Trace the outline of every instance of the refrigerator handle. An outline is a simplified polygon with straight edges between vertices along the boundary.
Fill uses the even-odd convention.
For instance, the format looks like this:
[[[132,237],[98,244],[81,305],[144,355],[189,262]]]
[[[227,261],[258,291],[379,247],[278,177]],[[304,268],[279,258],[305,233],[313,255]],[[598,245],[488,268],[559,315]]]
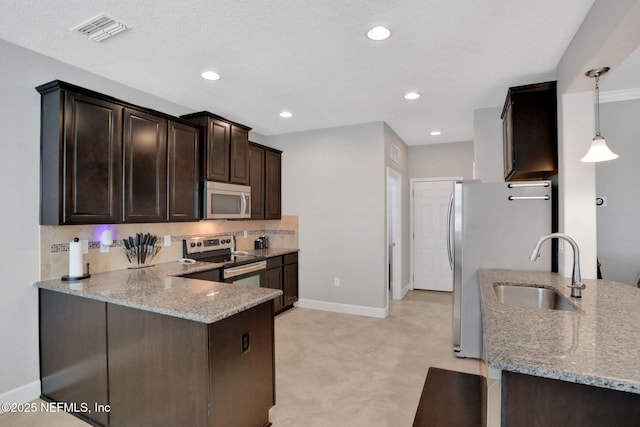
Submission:
[[[454,199],[453,192],[452,193],[449,202],[447,216],[447,234],[446,238],[447,244],[447,250],[450,268],[453,271],[453,263],[452,248],[451,241],[452,219],[452,215]]]

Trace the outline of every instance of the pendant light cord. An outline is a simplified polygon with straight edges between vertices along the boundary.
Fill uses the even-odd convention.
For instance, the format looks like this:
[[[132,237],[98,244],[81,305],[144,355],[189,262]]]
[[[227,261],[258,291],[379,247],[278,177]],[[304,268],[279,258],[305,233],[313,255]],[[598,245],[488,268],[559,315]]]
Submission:
[[[598,72],[595,76],[595,111],[596,133],[596,137],[601,137],[600,131],[599,110],[599,74]]]

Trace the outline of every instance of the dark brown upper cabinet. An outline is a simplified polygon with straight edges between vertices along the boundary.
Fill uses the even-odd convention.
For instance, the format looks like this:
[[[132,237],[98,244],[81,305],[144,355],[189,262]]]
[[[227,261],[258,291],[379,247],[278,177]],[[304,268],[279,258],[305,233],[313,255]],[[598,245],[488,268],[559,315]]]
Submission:
[[[270,149],[265,149],[265,219],[281,219],[281,151]]]
[[[503,121],[504,167],[505,181],[521,181],[547,179],[557,174],[558,170],[557,137],[557,114],[556,81],[547,82],[509,88],[501,117]]]
[[[249,145],[251,200],[252,207],[251,214],[252,219],[281,219],[281,151],[250,142]]]
[[[121,215],[122,153],[122,133],[123,107],[113,102],[66,90],[54,83],[38,87],[41,94],[41,157],[40,224],[51,224],[113,223],[119,222]]]
[[[249,129],[241,127],[232,124],[231,131],[230,169],[230,182],[236,184],[249,185],[249,156],[248,145],[249,141],[248,136]]]
[[[251,219],[265,219],[265,203],[264,196],[265,192],[264,183],[265,179],[264,175],[265,161],[265,150],[264,148],[253,143],[249,143],[250,175],[251,197]]]
[[[178,221],[194,221],[199,219],[199,192],[200,170],[200,135],[197,128],[177,122],[169,121],[168,138],[168,220],[173,222]]]
[[[125,109],[124,116],[124,163],[125,167],[124,184],[124,222],[161,222],[166,220],[167,206],[167,121],[156,116],[132,109]]]
[[[209,112],[204,111],[182,116],[180,117],[201,126],[203,130],[203,180],[217,181],[243,185],[249,185],[249,161],[248,134],[251,128],[227,120]]]
[[[35,88],[41,93],[41,190],[40,221],[42,225],[89,224],[109,223],[182,221],[198,219],[198,188],[200,177],[199,128],[178,118],[138,106],[61,81],[54,81]]]

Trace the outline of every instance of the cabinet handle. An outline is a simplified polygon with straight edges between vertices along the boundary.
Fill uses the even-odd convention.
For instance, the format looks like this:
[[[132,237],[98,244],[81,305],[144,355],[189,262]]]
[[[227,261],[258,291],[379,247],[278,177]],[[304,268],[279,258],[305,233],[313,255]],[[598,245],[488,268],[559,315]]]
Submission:
[[[508,188],[530,187],[549,187],[551,183],[547,182],[539,182],[535,183],[510,183],[508,184]]]
[[[244,193],[241,193],[241,209],[240,213],[244,215],[247,211],[247,204],[246,197]]]
[[[545,195],[543,196],[510,196],[509,195],[508,200],[512,201],[521,200],[549,200],[551,196]]]

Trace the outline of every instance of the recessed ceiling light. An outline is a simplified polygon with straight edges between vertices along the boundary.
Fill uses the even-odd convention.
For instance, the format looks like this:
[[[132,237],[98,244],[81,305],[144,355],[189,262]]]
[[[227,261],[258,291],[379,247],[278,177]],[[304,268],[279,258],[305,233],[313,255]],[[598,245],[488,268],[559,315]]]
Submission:
[[[289,118],[293,116],[292,112],[284,111],[279,114],[279,116],[285,118]]]
[[[419,93],[413,92],[409,92],[404,95],[404,98],[408,100],[414,100],[420,98],[421,95]]]
[[[212,71],[206,71],[201,74],[201,75],[204,79],[211,80],[218,80],[220,79],[220,75]]]
[[[438,130],[430,132],[430,135],[434,136],[438,136],[441,135],[441,131],[436,131]]]
[[[387,39],[390,35],[391,34],[390,30],[386,28],[381,26],[378,26],[373,28],[367,32],[367,37],[372,40],[377,41],[381,41]]]

